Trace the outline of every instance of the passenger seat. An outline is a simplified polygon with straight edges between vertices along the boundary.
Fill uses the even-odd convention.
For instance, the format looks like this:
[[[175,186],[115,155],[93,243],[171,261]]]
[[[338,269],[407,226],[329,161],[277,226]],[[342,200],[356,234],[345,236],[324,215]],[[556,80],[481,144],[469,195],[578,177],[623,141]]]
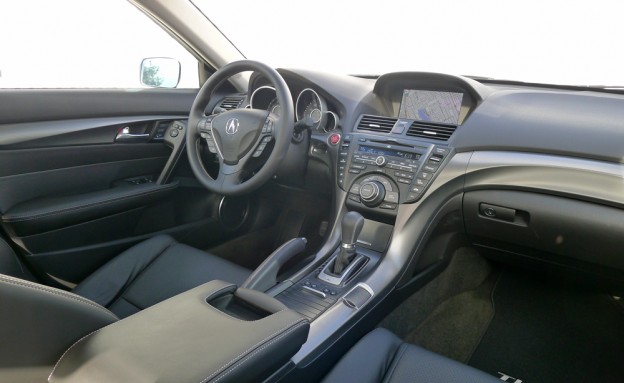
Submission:
[[[378,328],[364,337],[345,355],[325,378],[322,383],[354,382],[365,383],[396,382],[425,383],[466,383],[470,382],[485,383],[501,383],[498,379],[481,371],[403,341],[387,330]]]

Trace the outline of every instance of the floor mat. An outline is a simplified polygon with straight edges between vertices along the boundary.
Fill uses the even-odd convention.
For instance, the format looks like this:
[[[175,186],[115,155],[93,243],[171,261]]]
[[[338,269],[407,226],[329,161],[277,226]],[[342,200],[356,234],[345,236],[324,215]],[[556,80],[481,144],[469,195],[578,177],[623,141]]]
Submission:
[[[414,330],[404,338],[407,342],[417,344],[431,351],[464,363],[468,361],[492,320],[494,313],[491,297],[492,291],[500,273],[493,272],[479,287],[459,294],[443,302]]]
[[[426,329],[421,333],[419,329],[433,313],[439,310],[439,306],[453,297],[475,289],[486,281],[492,270],[488,262],[472,248],[465,247],[459,249],[455,252],[449,265],[442,273],[395,308],[379,325],[391,331],[401,338],[412,341],[417,337],[424,342],[426,335],[436,339],[439,335]],[[487,291],[487,300],[489,304],[491,291]],[[470,350],[474,350],[474,345]],[[438,351],[442,354],[448,354]]]
[[[609,295],[577,291],[511,271],[504,271],[493,293],[495,312],[494,318],[471,358],[468,364],[498,377],[504,374],[527,383],[554,382],[596,382],[607,383],[624,381],[624,314]]]

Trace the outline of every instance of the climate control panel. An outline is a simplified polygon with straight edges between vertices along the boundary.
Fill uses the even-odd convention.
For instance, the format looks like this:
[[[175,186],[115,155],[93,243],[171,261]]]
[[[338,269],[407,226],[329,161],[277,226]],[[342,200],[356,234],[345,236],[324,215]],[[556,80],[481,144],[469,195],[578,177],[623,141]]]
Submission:
[[[365,134],[346,134],[340,143],[337,170],[337,177],[338,186],[348,192],[348,203],[381,210],[388,212],[397,209],[398,204],[414,202],[420,199],[428,186],[436,175],[450,151],[448,147],[420,142],[416,142],[405,140],[384,140],[379,137]]]

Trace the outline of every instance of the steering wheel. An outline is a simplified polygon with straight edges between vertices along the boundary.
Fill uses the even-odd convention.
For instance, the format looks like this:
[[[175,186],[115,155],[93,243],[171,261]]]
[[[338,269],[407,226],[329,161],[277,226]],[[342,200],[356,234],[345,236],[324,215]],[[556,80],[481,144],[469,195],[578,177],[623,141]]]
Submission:
[[[188,130],[186,136],[186,146],[191,167],[196,177],[207,189],[222,195],[241,195],[252,191],[264,184],[275,174],[288,149],[292,137],[294,124],[294,108],[290,91],[285,81],[276,70],[260,62],[248,60],[243,60],[230,63],[216,71],[204,84],[199,91],[192,105],[188,121]],[[232,76],[245,71],[257,71],[269,80],[276,91],[277,99],[281,108],[281,118],[267,111],[254,109],[235,109],[215,115],[205,116],[205,110],[214,91],[225,81]],[[209,150],[217,155],[220,167],[217,178],[212,178],[201,163],[200,139],[205,139]],[[274,144],[272,151],[261,169],[247,180],[242,180],[242,174],[246,165],[250,159],[259,157],[273,140]]]

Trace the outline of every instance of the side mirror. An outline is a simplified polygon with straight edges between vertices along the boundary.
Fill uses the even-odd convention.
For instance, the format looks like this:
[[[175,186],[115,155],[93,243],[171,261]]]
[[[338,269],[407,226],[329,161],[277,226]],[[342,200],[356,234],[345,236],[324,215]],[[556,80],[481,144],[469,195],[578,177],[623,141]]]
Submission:
[[[142,60],[140,74],[141,84],[151,87],[174,88],[178,85],[180,78],[181,65],[178,60],[172,58],[158,57],[154,57],[152,58],[146,58]]]

